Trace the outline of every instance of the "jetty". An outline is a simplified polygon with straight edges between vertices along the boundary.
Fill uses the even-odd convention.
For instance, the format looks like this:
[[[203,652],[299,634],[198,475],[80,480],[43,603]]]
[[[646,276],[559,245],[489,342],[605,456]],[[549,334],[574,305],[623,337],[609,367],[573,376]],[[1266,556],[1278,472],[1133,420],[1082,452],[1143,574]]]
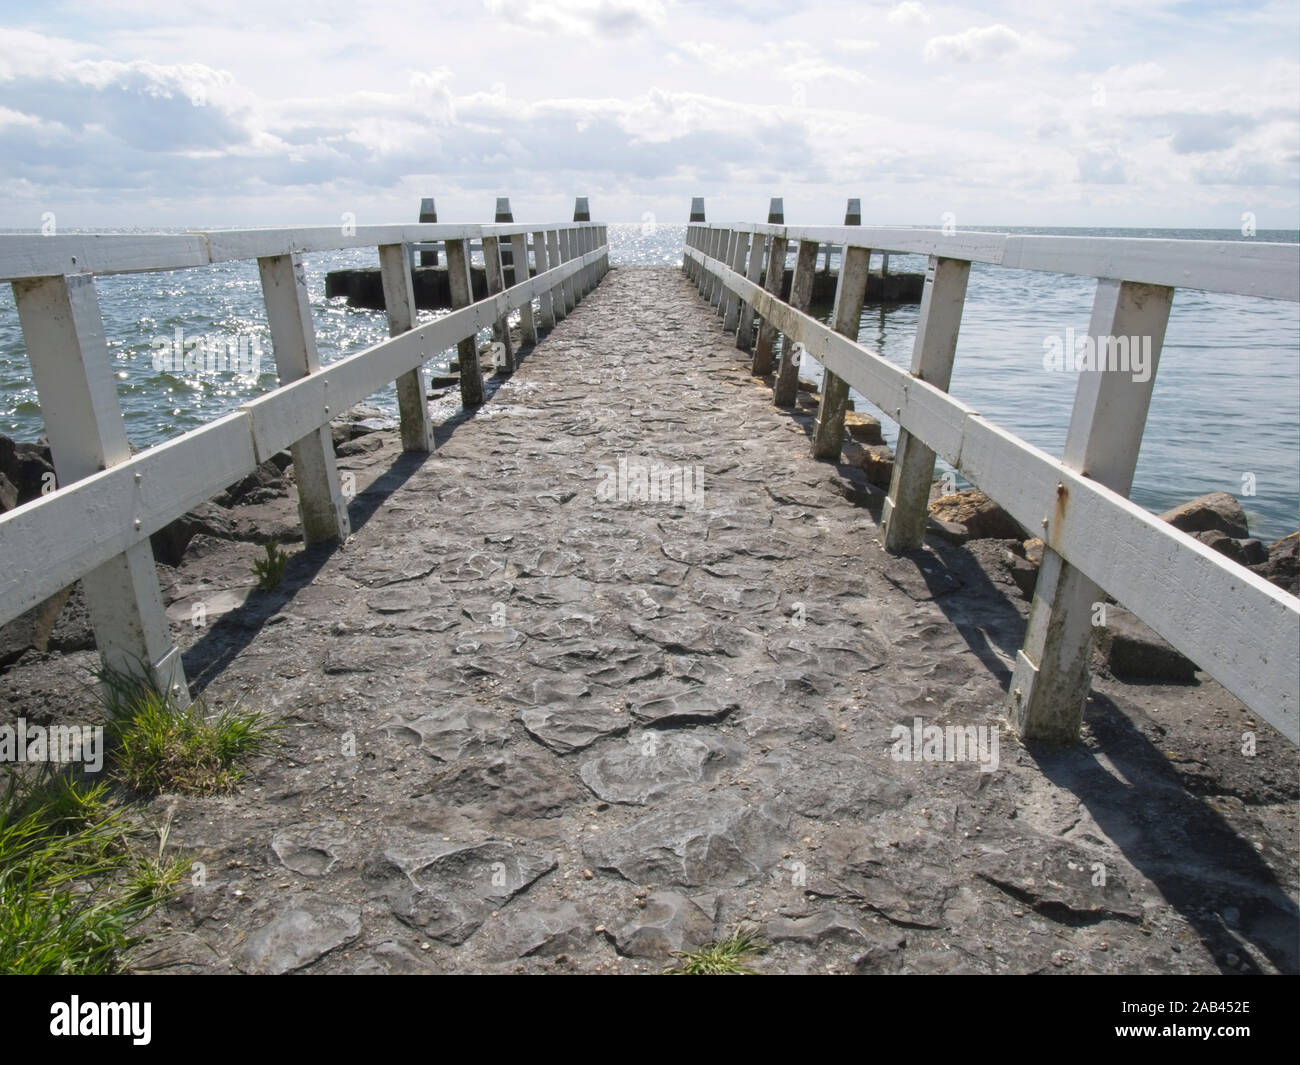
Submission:
[[[763,972],[1295,972],[1299,970],[1295,804],[1300,599],[1126,499],[1154,378],[1085,367],[1062,459],[1038,451],[947,392],[971,264],[1097,277],[1091,338],[1150,336],[1156,360],[1175,287],[1293,300],[1300,296],[1298,248],[1254,243],[1039,237],[852,226],[720,225],[697,218],[688,226],[681,267],[610,267],[606,224],[582,222],[221,231],[183,235],[0,237],[0,277],[12,283],[58,480],[55,489],[0,516],[0,622],[24,616],[78,582],[96,651],[22,658],[0,676],[0,700],[51,720],[94,715],[94,695],[71,674],[101,661],[217,702],[234,699],[281,716],[286,734],[231,799],[163,796],[173,843],[205,866],[206,878],[153,918],[137,972],[648,972],[748,921],[772,944]],[[191,268],[238,259],[257,260],[281,386],[204,427],[134,455],[127,446],[95,291],[96,275]],[[377,248],[391,339],[324,366],[316,354],[302,255],[352,246]],[[898,368],[856,340],[873,251],[929,257],[911,369]],[[1120,607],[1197,667],[1195,685],[1126,681],[1097,658],[1098,616]],[[929,513],[939,455],[999,505],[1015,535],[962,542]],[[255,478],[264,491],[248,513],[293,550],[282,586],[259,592],[251,571],[258,544],[219,532],[241,514],[229,487]],[[431,323],[417,321],[411,260],[433,246],[447,268],[455,310]],[[853,453],[879,437],[848,401],[853,388],[900,427],[886,477]],[[338,434],[345,413],[393,381],[401,413],[392,429]],[[829,244],[839,259],[830,325],[808,313],[814,276]],[[169,565],[157,565],[154,539],[223,494],[230,506],[203,513]],[[455,348],[459,381],[430,397],[425,363]],[[1014,553],[1032,533],[1040,543],[1035,580],[1021,585]],[[473,299],[470,242],[483,246],[486,295]],[[825,369],[819,393],[798,378],[804,355]]]

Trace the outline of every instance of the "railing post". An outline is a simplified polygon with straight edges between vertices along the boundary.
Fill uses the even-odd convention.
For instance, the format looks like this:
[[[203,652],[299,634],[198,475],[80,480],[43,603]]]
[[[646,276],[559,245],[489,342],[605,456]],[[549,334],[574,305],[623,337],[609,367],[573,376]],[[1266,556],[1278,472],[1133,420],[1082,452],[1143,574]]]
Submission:
[[[536,270],[539,275],[546,272],[550,269],[545,231],[536,231],[531,234]],[[539,293],[539,304],[541,320],[541,324],[544,328],[553,329],[556,321],[554,311],[552,291],[548,289]]]
[[[750,244],[750,234],[737,230],[734,234],[727,265],[735,272],[742,273],[745,269],[745,264]],[[724,285],[723,292],[723,332],[731,332],[738,329],[740,305],[740,297],[732,290]]]
[[[765,258],[767,237],[760,233],[754,233],[749,251],[745,278],[756,285],[761,281]],[[750,302],[741,300],[739,311],[736,346],[743,351],[751,351],[754,339],[754,309]]]
[[[577,233],[578,247],[576,255],[580,258],[592,249],[591,236],[591,229],[584,225]],[[586,265],[578,273],[579,283],[579,298],[583,297],[590,292],[592,285],[592,266]]]
[[[495,236],[483,236],[482,241],[484,259],[487,297],[491,297],[503,291],[505,287],[503,265],[499,238]],[[501,369],[504,374],[512,373],[515,368],[514,352],[510,334],[508,315],[504,315],[494,323],[493,333],[502,345],[504,350],[504,359]],[[498,200],[498,218],[502,212],[501,205],[502,201]]]
[[[718,231],[710,228],[706,228],[702,230],[701,249],[706,259],[713,256],[717,241]],[[709,287],[711,279],[707,263],[702,263],[699,269],[697,279],[697,289],[702,297],[707,300]]]
[[[729,265],[732,260],[733,254],[739,235],[736,230],[729,228],[723,231],[723,237],[720,243],[718,259],[721,265]],[[727,291],[720,276],[715,276],[711,294],[711,302],[718,316],[724,316],[727,304]]]
[[[789,305],[800,311],[806,311],[810,301],[819,246],[818,242],[801,240],[798,249],[790,296]],[[781,346],[781,360],[774,388],[774,402],[777,407],[789,408],[795,405],[798,388],[799,361],[790,338],[783,335]]]
[[[257,259],[278,374],[282,386],[319,371],[320,367],[309,300],[301,256],[296,252]],[[347,539],[351,531],[346,498],[343,494],[335,462],[330,425],[326,423],[291,445],[304,537],[308,544]],[[325,413],[342,415],[343,411],[332,411],[327,405]]]
[[[602,225],[598,229],[600,246],[604,250],[600,260],[599,278],[603,278],[609,271],[608,244],[608,226]]]
[[[33,381],[37,389],[58,484],[62,487],[131,458],[93,278],[91,274],[73,274],[13,282],[13,289]],[[146,679],[165,691],[170,690],[180,706],[189,706],[190,698],[181,658],[169,631],[150,541],[146,539],[80,578],[102,665],[110,669]]]
[[[396,336],[414,328],[417,317],[410,267],[405,244],[379,245],[380,272],[390,336]],[[429,452],[433,446],[433,429],[428,410],[424,369],[422,364],[398,377],[396,385],[403,450],[413,452]]]
[[[559,233],[562,262],[568,263],[574,258],[576,243],[571,229],[560,229]],[[562,284],[566,313],[571,312],[577,305],[576,283],[575,278],[571,274]]]
[[[946,391],[949,387],[970,269],[968,261],[931,256],[924,285],[911,365],[912,375]],[[919,439],[900,426],[890,487],[881,513],[882,541],[887,550],[896,553],[922,547],[936,454]]]
[[[514,281],[516,285],[526,282],[530,279],[528,248],[528,235],[522,232],[511,235],[510,242]],[[520,308],[521,324],[521,336],[524,343],[536,345],[538,341],[538,334],[532,301],[530,300]]]
[[[451,302],[454,310],[468,306],[474,302],[470,269],[470,249],[468,240],[446,240],[445,245]],[[465,408],[475,407],[484,403],[484,391],[478,353],[477,338],[472,336],[459,341],[457,347],[460,370],[460,385],[462,404]]]
[[[548,264],[551,269],[562,265],[563,261],[562,247],[560,239],[560,230],[548,230],[547,236]],[[556,322],[563,320],[567,313],[567,308],[563,285],[559,283],[550,290],[551,294],[552,314]]]
[[[831,325],[836,331],[856,342],[860,326],[861,311],[865,296],[869,269],[870,249],[846,245],[843,250]],[[845,412],[849,396],[849,386],[847,382],[824,367],[820,402],[813,430],[812,451],[815,458],[839,461],[843,444]]]
[[[775,298],[779,298],[784,277],[785,263],[789,240],[784,236],[774,236],[771,241],[767,258],[764,290]],[[757,340],[755,344],[751,372],[756,376],[764,376],[772,372],[773,362],[773,350],[776,333],[775,327],[767,319],[760,319]]]
[[[1105,279],[1098,281],[1089,331],[1096,362],[1080,373],[1073,410],[1062,459],[1063,464],[1127,497],[1130,489],[1173,295],[1173,288]],[[1023,647],[1017,654],[1009,694],[1009,711],[1018,730],[1025,739],[1062,743],[1077,741],[1090,683],[1092,639],[1099,605],[1105,610],[1102,590],[1052,549],[1069,519],[1070,501],[1065,487],[1060,486],[1052,514],[1044,515],[1042,536],[1045,546]],[[1132,369],[1132,344],[1141,344],[1146,379]],[[1122,349],[1129,359],[1117,358]],[[1107,369],[1113,357],[1118,365]],[[1067,360],[1077,353],[1066,351]]]

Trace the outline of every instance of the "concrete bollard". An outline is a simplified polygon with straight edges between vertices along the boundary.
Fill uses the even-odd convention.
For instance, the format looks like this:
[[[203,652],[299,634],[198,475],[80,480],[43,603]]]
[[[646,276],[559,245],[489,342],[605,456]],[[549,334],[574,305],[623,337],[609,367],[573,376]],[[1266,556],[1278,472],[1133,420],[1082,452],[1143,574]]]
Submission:
[[[703,223],[706,221],[704,199],[701,197],[694,197],[691,202],[690,213],[688,221],[691,223]]]
[[[422,198],[420,205],[418,220],[420,224],[429,223],[438,223],[435,201],[433,198]],[[439,262],[438,251],[436,249],[420,252],[420,266],[437,266]]]

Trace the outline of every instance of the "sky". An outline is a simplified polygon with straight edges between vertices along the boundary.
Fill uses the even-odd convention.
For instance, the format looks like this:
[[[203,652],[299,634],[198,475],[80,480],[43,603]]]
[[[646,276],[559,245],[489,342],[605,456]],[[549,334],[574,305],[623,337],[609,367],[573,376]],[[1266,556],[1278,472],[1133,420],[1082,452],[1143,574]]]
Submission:
[[[684,223],[692,196],[704,196],[710,221],[764,220],[769,197],[782,195],[789,224],[840,223],[847,197],[861,198],[866,225],[1144,226],[1237,229],[1248,211],[1259,228],[1300,228],[1300,3],[1096,0],[1083,4],[1020,0],[983,4],[673,0],[461,0],[457,3],[301,0],[73,3],[0,1],[0,228],[187,227],[362,224],[416,221],[420,198],[434,196],[440,222],[490,221],[496,196],[509,196],[518,222],[567,219],[575,195],[589,196],[595,219]]]

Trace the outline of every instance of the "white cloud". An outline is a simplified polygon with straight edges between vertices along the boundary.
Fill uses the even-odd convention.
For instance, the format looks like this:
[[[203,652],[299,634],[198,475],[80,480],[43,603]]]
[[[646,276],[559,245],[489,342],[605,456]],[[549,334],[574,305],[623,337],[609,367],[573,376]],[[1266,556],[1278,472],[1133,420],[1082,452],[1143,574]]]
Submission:
[[[912,27],[930,22],[930,16],[923,5],[915,0],[905,0],[891,10],[886,17],[887,22],[893,25],[904,27]]]
[[[483,0],[486,11],[500,19],[546,33],[618,38],[662,25],[666,18],[665,4],[660,0]]]
[[[957,34],[933,37],[927,41],[923,53],[925,60],[932,61],[985,62],[1020,55],[1030,57],[1042,58],[1064,54],[1069,49],[1040,38],[1020,33],[1002,23],[984,27],[971,27]]]

